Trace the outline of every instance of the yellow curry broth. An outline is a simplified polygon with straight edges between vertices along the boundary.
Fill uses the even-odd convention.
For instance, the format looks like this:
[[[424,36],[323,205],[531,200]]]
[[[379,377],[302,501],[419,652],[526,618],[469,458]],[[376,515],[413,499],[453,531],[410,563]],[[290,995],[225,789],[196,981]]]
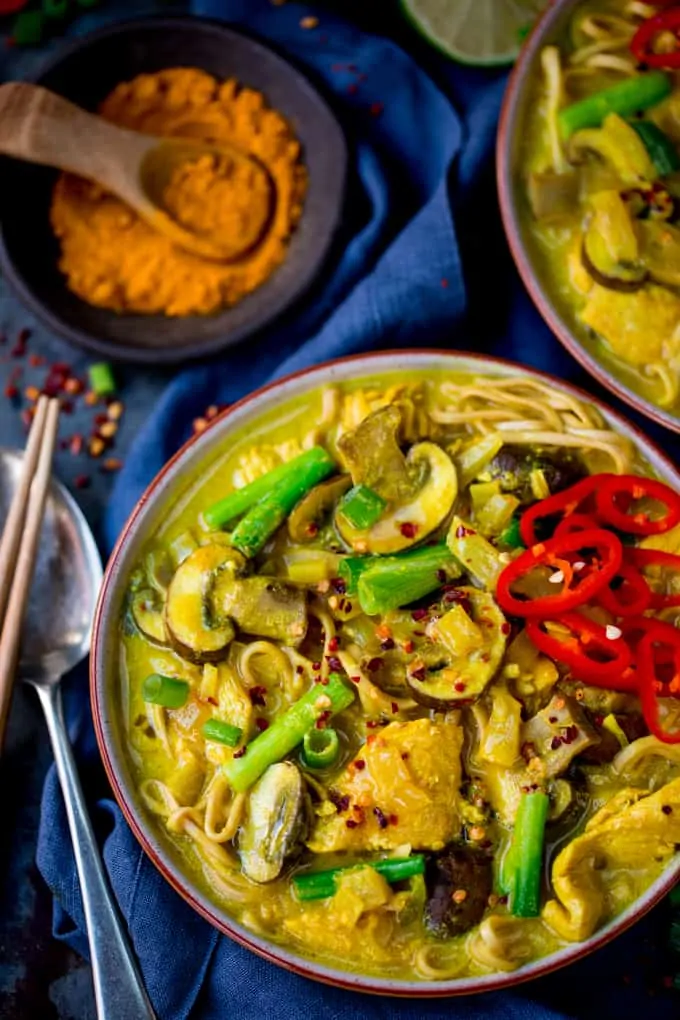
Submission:
[[[629,443],[607,430],[597,413],[541,384],[446,373],[391,373],[312,391],[284,403],[234,434],[213,462],[195,467],[199,474],[175,500],[146,547],[130,583],[130,600],[121,630],[121,702],[131,764],[142,799],[160,830],[166,833],[188,873],[216,903],[252,931],[313,959],[366,973],[403,978],[438,979],[513,969],[579,938],[568,925],[549,926],[542,918],[514,918],[496,892],[483,902],[479,922],[448,938],[433,934],[423,916],[428,894],[423,876],[392,884],[365,866],[340,875],[334,897],[301,902],[290,880],[297,874],[385,856],[435,855],[450,844],[492,852],[496,874],[512,832],[512,783],[528,783],[525,761],[518,753],[520,730],[508,735],[508,743],[484,739],[503,704],[521,702],[528,717],[547,704],[559,674],[553,663],[535,650],[512,641],[485,692],[474,703],[432,708],[413,700],[410,689],[380,688],[366,662],[372,656],[399,659],[402,647],[423,641],[410,611],[396,610],[370,617],[322,569],[318,580],[300,582],[308,594],[309,628],[301,644],[237,634],[219,661],[197,664],[144,636],[134,616],[134,598],[147,591],[149,603],[166,598],[167,578],[195,544],[229,546],[227,532],[210,532],[202,513],[221,498],[318,443],[339,457],[338,440],[379,408],[395,403],[401,407],[404,445],[434,439],[453,460],[461,480],[470,446],[490,431],[483,415],[493,409],[492,433],[502,407],[508,436],[513,423],[535,416],[534,436],[561,434],[568,453],[573,417],[585,416],[593,427],[590,440],[578,432],[578,457],[590,470],[646,470]],[[312,810],[310,832],[274,880],[261,885],[244,875],[239,862],[239,836],[249,819],[250,792],[233,792],[224,771],[240,750],[204,738],[200,727],[212,717],[240,726],[245,744],[278,719],[327,672],[344,670],[356,689],[354,703],[331,720],[341,742],[338,759],[326,768],[306,770],[298,749],[287,756],[305,774]],[[654,791],[680,774],[680,761],[646,755],[623,777],[610,764],[586,767],[577,809],[547,831],[546,857],[551,866],[597,811],[629,786]],[[656,860],[639,867],[619,867],[614,855],[593,879],[597,886],[595,930],[636,898],[670,859],[664,843]],[[301,549],[283,525],[255,559],[257,571],[289,583],[290,551]],[[154,672],[188,681],[191,696],[180,708],[163,708],[143,700],[142,681]],[[335,566],[345,551],[334,532],[323,530],[303,548],[328,555]],[[474,512],[468,482],[461,484],[454,511],[464,516]],[[555,899],[546,880],[541,904]],[[474,887],[457,891],[474,897]],[[499,798],[508,798],[504,815]]]
[[[678,410],[680,397],[677,379],[680,368],[680,293],[677,286],[661,286],[650,279],[638,290],[627,294],[596,283],[583,261],[583,239],[588,220],[590,197],[598,191],[614,189],[624,194],[633,186],[630,181],[623,182],[601,156],[591,153],[571,158],[567,143],[554,141],[555,121],[550,108],[555,98],[541,61],[537,61],[526,107],[520,161],[525,185],[533,174],[572,172],[579,176],[579,195],[570,212],[552,218],[536,219],[525,196],[524,221],[530,244],[535,251],[536,273],[584,348],[627,386],[661,407]],[[542,61],[550,50],[557,50],[561,85],[559,107],[564,107],[617,83],[636,72],[627,43],[643,17],[641,12],[632,13],[620,0],[590,0],[577,6],[570,23],[556,45],[543,48]],[[676,149],[680,143],[680,98],[677,75],[671,74],[673,89],[669,97],[643,113],[645,118],[663,129]],[[651,182],[639,180],[638,187],[648,187]],[[668,184],[672,194],[676,185]]]

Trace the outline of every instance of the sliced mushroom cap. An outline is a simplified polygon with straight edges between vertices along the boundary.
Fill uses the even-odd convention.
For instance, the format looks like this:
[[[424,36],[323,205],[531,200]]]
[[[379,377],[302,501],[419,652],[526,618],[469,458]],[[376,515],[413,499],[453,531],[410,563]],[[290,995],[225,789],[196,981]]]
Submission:
[[[448,709],[459,703],[479,697],[498,670],[505,651],[508,627],[504,615],[489,593],[470,587],[458,589],[463,599],[426,627],[431,643],[427,646],[420,646],[415,657],[407,668],[406,678],[412,697],[419,703],[431,708]]]
[[[164,604],[157,590],[151,589],[144,589],[135,593],[130,604],[131,613],[135,624],[141,633],[154,644],[166,645],[168,640],[164,618]]]
[[[640,258],[653,281],[666,286],[680,286],[680,229],[667,223],[650,219],[637,222],[636,227],[640,248]]]
[[[314,487],[310,491],[297,505],[288,518],[288,530],[290,537],[294,542],[305,543],[313,540],[319,529],[342,496],[348,491],[352,484],[352,480],[350,474],[344,474],[327,479]]]
[[[398,404],[388,404],[367,416],[356,428],[344,434],[338,441],[338,449],[351,475],[354,485],[363,485],[373,490],[387,502],[407,499],[417,486],[418,481],[400,448],[399,435],[402,423],[402,413]]]
[[[239,578],[224,571],[216,580],[211,595],[212,604],[218,616],[231,618],[242,632],[264,638],[282,641],[290,645],[298,645],[306,635],[308,623],[306,595],[304,590],[274,578],[259,576]]]
[[[284,761],[270,766],[252,788],[248,796],[245,817],[238,835],[238,851],[243,872],[251,880],[260,883],[271,882],[279,876],[287,859],[300,849],[308,831],[311,814],[309,799],[305,783],[297,767],[292,762]]]
[[[648,275],[648,270],[640,257],[638,237],[626,204],[618,191],[605,191],[591,195],[590,201],[593,211],[585,231],[582,244],[582,260],[585,268],[596,282],[611,289],[630,292],[640,288]]]
[[[480,922],[487,908],[493,882],[492,859],[488,854],[477,848],[464,845],[450,845],[438,854],[428,857],[425,876],[428,898],[425,913],[425,923],[430,932],[440,938],[449,938],[462,934]],[[454,899],[454,895],[460,889],[467,894],[463,897]]]
[[[191,661],[199,663],[219,660],[224,656],[225,650],[235,635],[235,626],[229,618],[215,613],[212,596],[212,591],[218,576],[225,575],[234,576],[244,568],[245,560],[237,551],[221,545],[207,545],[198,548],[181,563],[175,572],[169,585],[165,613],[165,624],[170,641],[179,654]]]
[[[395,553],[407,548],[424,539],[441,525],[451,512],[458,490],[456,469],[450,457],[442,448],[432,442],[423,442],[413,446],[405,459],[410,469],[422,479],[419,488],[403,502],[390,505],[380,518],[371,528],[363,530],[351,527],[342,515],[336,514],[335,521],[340,536],[354,551],[380,555]]]

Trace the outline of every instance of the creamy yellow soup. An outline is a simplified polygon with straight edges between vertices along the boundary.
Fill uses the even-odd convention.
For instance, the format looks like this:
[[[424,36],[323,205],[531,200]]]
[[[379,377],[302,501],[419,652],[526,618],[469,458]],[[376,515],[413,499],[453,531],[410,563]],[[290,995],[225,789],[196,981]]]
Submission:
[[[660,407],[677,413],[680,405],[680,223],[678,217],[680,190],[680,95],[676,71],[649,70],[638,64],[631,50],[631,41],[645,18],[653,16],[658,9],[620,0],[591,0],[578,6],[558,43],[544,47],[534,71],[525,120],[521,158],[527,228],[542,282],[585,349],[629,388]],[[613,99],[600,117],[570,117],[573,110],[610,90],[643,81],[651,76],[659,84],[655,100],[634,110]]]
[[[670,861],[680,837],[680,753],[648,736],[636,697],[583,684],[531,644],[519,620],[506,618],[496,599],[496,578],[518,553],[516,522],[527,507],[593,472],[646,473],[646,466],[628,440],[612,432],[594,408],[533,379],[398,372],[320,388],[281,405],[226,441],[223,453],[175,502],[132,573],[121,631],[121,700],[129,760],[142,800],[191,877],[217,905],[256,934],[327,965],[373,975],[428,980],[510,970],[588,936],[630,904]],[[519,806],[537,793],[548,816],[536,854],[536,906],[520,917],[510,858]],[[273,517],[269,511],[290,484],[290,462],[313,471]]]

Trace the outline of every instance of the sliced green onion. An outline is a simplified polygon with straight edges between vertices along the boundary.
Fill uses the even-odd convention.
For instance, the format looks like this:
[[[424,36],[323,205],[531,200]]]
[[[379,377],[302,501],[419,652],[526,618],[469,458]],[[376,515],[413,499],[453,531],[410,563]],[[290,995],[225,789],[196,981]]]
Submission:
[[[340,749],[339,737],[335,729],[329,727],[321,729],[311,728],[304,736],[302,757],[304,764],[309,767],[318,769],[327,768],[334,764],[339,755]]]
[[[249,788],[270,765],[281,760],[301,742],[308,730],[315,726],[316,721],[323,715],[329,718],[348,707],[354,701],[354,692],[339,674],[334,673],[329,676],[327,685],[316,684],[282,715],[245,747],[243,755],[224,765],[224,771],[234,791],[240,793]]]
[[[503,532],[499,535],[499,542],[513,549],[523,549],[524,547],[520,532],[520,518],[515,515]]]
[[[275,487],[270,489],[244,516],[231,534],[232,545],[249,558],[255,556],[284,521],[302,497],[337,468],[330,455],[322,447],[315,447],[291,463],[295,467],[284,477],[279,479]]]
[[[451,553],[444,543],[434,546],[421,548],[398,556],[372,559],[372,563],[362,570],[357,585],[359,601],[364,612],[373,615],[406,605],[434,591],[447,581],[459,576],[460,571]]]
[[[423,854],[416,854],[406,858],[391,858],[369,861],[360,861],[350,865],[316,872],[307,872],[294,876],[292,881],[299,900],[306,901],[330,897],[335,894],[337,877],[354,869],[370,866],[385,878],[389,884],[423,874],[425,869],[425,860]]]
[[[378,521],[386,506],[386,502],[378,493],[364,485],[356,485],[348,492],[339,504],[338,511],[352,527],[363,530],[369,528]]]
[[[145,702],[159,705],[166,708],[181,708],[186,702],[189,694],[190,686],[188,682],[184,680],[159,674],[151,674],[143,681],[142,690],[142,695]]]
[[[203,517],[209,528],[217,530],[223,528],[241,516],[278,485],[282,480],[316,462],[325,462],[329,455],[322,447],[315,446],[292,460],[280,465],[241,488],[236,490],[214,504],[204,511]]]
[[[680,170],[680,156],[675,146],[669,137],[652,121],[644,120],[630,120],[629,125],[641,139],[659,175],[664,176]]]
[[[367,556],[362,556],[358,557],[345,557],[340,560],[338,571],[340,578],[344,580],[346,585],[346,593],[350,595],[356,594],[358,582],[361,575],[371,564],[376,562],[377,557]]]
[[[516,817],[512,846],[509,852],[511,856],[510,865],[512,884],[510,892],[510,910],[513,915],[519,917],[537,917],[540,912],[540,891],[543,860],[545,824],[549,805],[549,796],[539,791],[522,795]]]
[[[203,736],[206,740],[220,743],[232,747],[237,746],[241,739],[243,732],[241,728],[216,719],[210,719],[203,724],[201,732]]]
[[[112,394],[116,392],[116,385],[110,364],[106,362],[100,362],[90,366],[88,370],[88,374],[90,389],[98,396],[104,396]]]
[[[560,110],[558,114],[558,122],[562,137],[566,139],[577,130],[592,127],[599,127],[606,116],[611,113],[626,117],[655,105],[668,96],[672,89],[672,82],[670,77],[662,71],[651,71],[625,80],[588,96],[583,99]]]

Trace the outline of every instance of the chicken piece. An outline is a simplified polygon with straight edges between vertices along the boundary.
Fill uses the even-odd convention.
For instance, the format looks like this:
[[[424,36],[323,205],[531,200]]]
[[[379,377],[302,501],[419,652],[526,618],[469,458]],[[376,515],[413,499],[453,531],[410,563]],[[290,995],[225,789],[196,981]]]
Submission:
[[[581,313],[581,320],[606,340],[613,352],[628,364],[643,366],[652,361],[658,361],[670,353],[669,344],[680,319],[680,298],[665,288],[650,284],[633,293],[622,293],[597,285],[592,288],[586,304]]]
[[[530,745],[545,765],[545,778],[551,778],[565,771],[575,756],[597,743],[600,739],[576,701],[558,693],[551,700],[547,706],[531,718],[522,728],[521,740],[524,747]]]
[[[462,727],[450,722],[436,723],[426,718],[405,723],[395,722],[370,735],[356,757],[333,785],[333,799],[338,807],[338,814],[318,819],[307,844],[315,854],[343,850],[370,851],[394,849],[408,843],[415,849],[440,849],[457,835],[461,824],[458,804],[461,770]]]
[[[611,908],[607,889],[615,871],[648,868],[652,862],[663,863],[672,857],[680,840],[680,779],[675,779],[653,794],[634,789],[621,791],[590,820],[583,833],[567,845],[556,858],[552,871],[552,884],[557,898],[547,901],[542,913],[543,921],[561,937],[569,941],[581,941],[589,937]]]

